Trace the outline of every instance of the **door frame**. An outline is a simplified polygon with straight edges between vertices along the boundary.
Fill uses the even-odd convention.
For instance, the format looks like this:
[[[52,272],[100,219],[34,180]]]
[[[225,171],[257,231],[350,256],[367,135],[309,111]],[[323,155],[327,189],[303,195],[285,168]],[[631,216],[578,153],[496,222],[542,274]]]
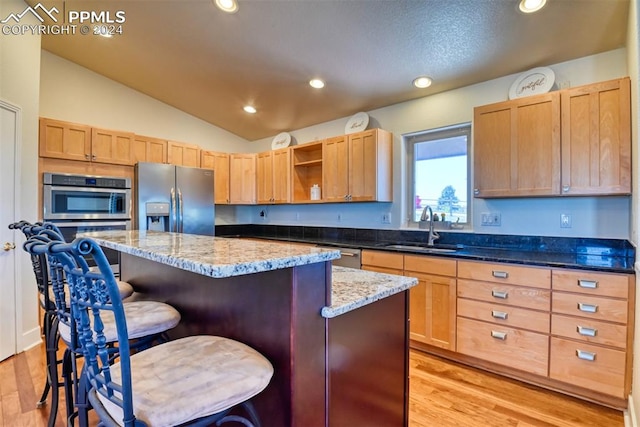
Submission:
[[[13,269],[13,281],[3,281],[2,291],[3,295],[13,301],[13,309],[7,313],[4,309],[0,315],[1,322],[9,327],[0,328],[0,333],[4,335],[0,337],[0,342],[4,346],[0,351],[0,360],[18,353],[18,326],[20,317],[22,313],[17,284],[21,282],[21,270],[19,258],[16,255],[20,245],[16,245],[17,247],[11,253],[12,259],[7,262]],[[0,110],[14,114],[13,145],[13,183],[12,187],[8,193],[12,195],[13,208],[12,210],[13,222],[20,217],[20,195],[16,188],[16,184],[19,180],[21,171],[20,164],[20,143],[22,140],[22,109],[18,106],[0,98]],[[12,240],[15,245],[19,231],[14,231]],[[8,224],[0,224],[0,227],[7,227]],[[1,132],[0,135],[4,136]]]

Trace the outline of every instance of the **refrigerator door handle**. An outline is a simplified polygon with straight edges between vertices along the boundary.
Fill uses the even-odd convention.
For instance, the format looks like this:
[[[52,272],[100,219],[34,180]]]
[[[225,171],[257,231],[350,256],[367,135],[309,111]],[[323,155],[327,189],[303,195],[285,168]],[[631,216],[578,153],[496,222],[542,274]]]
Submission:
[[[183,233],[184,226],[183,222],[184,218],[183,199],[181,190],[178,187],[178,195],[179,213],[178,232]]]
[[[171,191],[171,217],[169,227],[169,231],[172,232],[176,232],[177,230],[177,210],[176,197],[175,190],[172,186]]]

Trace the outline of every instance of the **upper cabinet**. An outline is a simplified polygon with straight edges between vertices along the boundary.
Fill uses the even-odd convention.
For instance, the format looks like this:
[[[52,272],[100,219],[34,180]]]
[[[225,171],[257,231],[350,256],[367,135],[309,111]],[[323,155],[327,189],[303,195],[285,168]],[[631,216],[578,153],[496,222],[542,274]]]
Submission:
[[[631,130],[630,107],[630,78],[625,78],[564,90],[561,95],[562,113],[562,195],[592,195],[631,194]]]
[[[214,170],[214,186],[215,190],[214,199],[216,204],[230,204],[230,183],[229,179],[230,173],[230,157],[228,153],[216,152],[213,151],[201,150],[201,167]]]
[[[200,147],[196,145],[188,144],[178,142],[168,141],[168,163],[179,166],[194,167],[200,167]]]
[[[124,165],[133,165],[132,148],[134,137],[134,133],[107,130],[50,119],[40,118],[39,153],[43,157]]]
[[[474,108],[474,196],[482,197],[550,196],[559,194],[560,184],[560,97],[558,92],[553,92]]]
[[[132,151],[133,164],[141,162],[167,163],[168,151],[168,144],[166,140],[145,136],[135,135]]]
[[[291,148],[291,201],[295,203],[307,203],[311,202],[311,188],[315,185],[321,186],[323,182],[323,142],[319,141],[295,146]],[[323,200],[314,200],[314,202],[320,202]]]
[[[256,204],[256,154],[241,154],[235,153],[230,155],[230,170],[229,174],[230,184],[230,204]]]
[[[392,136],[390,132],[379,129],[372,129],[361,132],[330,138],[323,141],[323,200],[332,202],[353,201],[392,201]]]
[[[257,203],[264,204],[285,203],[289,202],[290,174],[290,152],[289,148],[259,153],[257,156],[256,175]]]
[[[631,170],[630,152],[631,148],[630,133],[631,128],[629,78],[624,78],[478,107],[474,111],[474,195],[481,198],[534,196],[623,195],[630,194]]]

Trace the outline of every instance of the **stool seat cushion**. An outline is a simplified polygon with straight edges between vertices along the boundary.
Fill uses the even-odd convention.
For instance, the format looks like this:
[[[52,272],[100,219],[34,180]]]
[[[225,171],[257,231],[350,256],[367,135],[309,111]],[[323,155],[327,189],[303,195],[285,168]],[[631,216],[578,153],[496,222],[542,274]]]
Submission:
[[[115,280],[122,300],[132,295],[134,292],[132,285],[125,281]],[[52,286],[48,286],[49,298],[50,301],[55,304],[55,294]],[[65,292],[65,301],[68,308],[70,304],[69,296],[68,292]],[[40,293],[40,304],[44,309],[44,296]]]
[[[176,326],[179,322],[181,317],[178,311],[170,305],[164,303],[153,301],[136,301],[134,302],[127,302],[123,304],[129,338],[132,339],[144,337],[164,332],[169,330]],[[115,319],[112,312],[104,311],[100,314],[104,325],[104,332],[107,342],[113,342],[117,341],[117,333]],[[60,336],[66,343],[70,343],[70,331],[69,326],[60,321],[59,328]]]
[[[216,336],[191,336],[168,342],[148,349],[131,356],[131,364],[133,399],[133,405],[136,418],[152,426],[173,426],[223,411],[249,399],[263,390],[268,384],[273,374],[273,367],[267,359],[249,346],[234,340]],[[99,393],[95,393],[114,420],[122,424],[122,410]],[[121,383],[120,362],[111,366],[112,379],[117,383]]]

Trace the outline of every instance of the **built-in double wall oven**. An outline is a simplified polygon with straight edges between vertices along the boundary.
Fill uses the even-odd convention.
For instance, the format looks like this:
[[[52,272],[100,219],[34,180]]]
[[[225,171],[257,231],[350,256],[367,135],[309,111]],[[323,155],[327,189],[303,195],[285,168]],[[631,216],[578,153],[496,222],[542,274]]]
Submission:
[[[66,241],[71,241],[80,233],[95,231],[116,230],[127,230],[131,228],[131,182],[130,178],[79,175],[52,173],[43,173],[43,220],[56,224],[63,234]],[[119,255],[117,251],[103,248],[107,257],[115,272],[119,274]]]

